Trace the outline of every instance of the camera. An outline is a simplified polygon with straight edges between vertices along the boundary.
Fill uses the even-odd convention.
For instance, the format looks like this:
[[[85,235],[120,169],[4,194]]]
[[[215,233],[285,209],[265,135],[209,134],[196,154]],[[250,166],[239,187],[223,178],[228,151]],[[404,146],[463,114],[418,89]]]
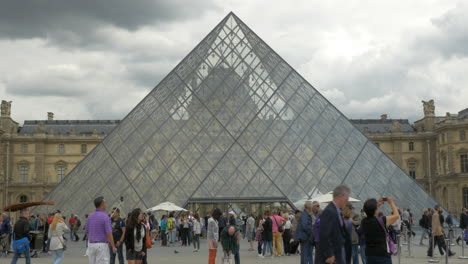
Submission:
[[[386,202],[388,200],[386,196],[384,196],[383,195],[382,200]]]

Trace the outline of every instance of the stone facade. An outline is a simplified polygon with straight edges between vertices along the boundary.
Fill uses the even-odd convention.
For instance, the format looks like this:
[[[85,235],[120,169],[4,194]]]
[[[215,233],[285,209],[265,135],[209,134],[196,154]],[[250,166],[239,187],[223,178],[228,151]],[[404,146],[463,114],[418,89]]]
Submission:
[[[463,207],[468,207],[468,140],[466,134],[468,130],[468,108],[456,114],[448,113],[444,116],[435,116],[434,100],[427,101],[423,101],[424,117],[411,125],[407,120],[388,119],[386,115],[382,115],[380,119],[350,120],[388,155],[446,208],[454,212],[459,213]]]
[[[53,113],[47,113],[47,120],[25,121],[21,128],[11,117],[11,102],[3,101],[1,105],[0,130],[0,205],[4,205],[24,201],[40,200],[69,172],[120,122],[113,120],[54,120]],[[351,120],[355,125],[422,186],[448,209],[458,213],[463,206],[468,207],[468,118],[468,108],[456,114],[448,113],[444,116],[435,116],[434,100],[423,102],[424,117],[413,124],[404,119],[388,119],[386,114],[379,119]]]
[[[53,114],[48,112],[48,119],[39,121],[25,121],[23,127],[19,127],[17,122],[12,119],[10,114],[11,102],[3,101],[1,106],[0,129],[0,206],[26,201],[39,201],[69,172],[91,151],[119,121],[103,120],[96,121],[92,120],[63,121],[53,120]]]

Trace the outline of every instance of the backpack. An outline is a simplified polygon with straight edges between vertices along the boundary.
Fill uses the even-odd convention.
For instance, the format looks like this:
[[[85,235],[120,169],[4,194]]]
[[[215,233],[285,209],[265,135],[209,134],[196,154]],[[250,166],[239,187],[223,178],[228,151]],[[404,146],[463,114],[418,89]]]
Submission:
[[[167,222],[167,228],[168,230],[172,230],[173,228],[173,219],[171,218],[169,218]]]
[[[447,225],[453,225],[453,220],[451,215],[449,215],[446,217],[446,221]]]
[[[424,222],[424,216],[420,218],[422,219],[419,220],[419,226],[425,228],[425,222],[424,224],[425,220]]]
[[[320,218],[319,216],[316,220],[312,229],[313,229],[313,238],[314,242],[320,242],[319,236],[320,232]]]

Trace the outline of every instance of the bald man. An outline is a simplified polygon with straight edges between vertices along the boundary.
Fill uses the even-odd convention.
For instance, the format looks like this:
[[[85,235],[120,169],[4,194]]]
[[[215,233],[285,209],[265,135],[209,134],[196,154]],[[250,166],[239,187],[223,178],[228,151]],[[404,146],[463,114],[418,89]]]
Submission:
[[[234,254],[234,256],[235,264],[240,264],[239,248],[240,240],[240,231],[234,226],[226,226],[223,230],[221,234],[221,243],[223,248],[224,256],[226,257],[230,256]]]

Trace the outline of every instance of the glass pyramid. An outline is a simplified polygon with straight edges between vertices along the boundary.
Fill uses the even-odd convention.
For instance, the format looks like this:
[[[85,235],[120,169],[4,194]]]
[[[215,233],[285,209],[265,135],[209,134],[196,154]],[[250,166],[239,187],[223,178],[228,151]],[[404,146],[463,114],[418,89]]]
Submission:
[[[326,193],[339,184],[348,184],[352,189],[352,196],[362,200],[385,195],[394,197],[400,207],[409,207],[415,210],[434,206],[436,202],[413,180],[356,128],[334,107],[234,14],[230,13],[160,82],[88,156],[84,158],[48,196],[65,214],[75,213],[83,215],[94,210],[92,200],[102,194],[110,206],[121,205],[126,211],[136,207],[147,208],[168,200],[184,207],[193,200],[228,201],[241,199],[255,201],[285,201],[290,204],[318,193]]]

